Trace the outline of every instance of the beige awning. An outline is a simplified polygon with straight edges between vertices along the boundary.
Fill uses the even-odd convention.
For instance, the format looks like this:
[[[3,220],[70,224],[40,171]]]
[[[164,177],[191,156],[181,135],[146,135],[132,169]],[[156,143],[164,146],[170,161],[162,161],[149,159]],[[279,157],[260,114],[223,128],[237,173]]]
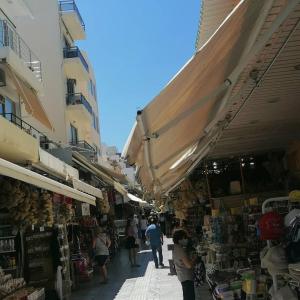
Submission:
[[[101,171],[107,174],[113,178],[116,179],[120,182],[126,184],[128,183],[127,179],[125,175],[118,172],[102,165],[97,163],[93,163],[94,166]]]
[[[101,190],[90,185],[82,181],[75,178],[72,179],[73,185],[73,186],[75,189],[83,192],[101,199],[103,199],[103,195]]]
[[[125,156],[130,164],[136,164],[139,168],[139,177],[143,185],[147,190],[157,192],[165,192],[183,178],[195,161],[200,157],[206,155],[212,142],[210,138],[211,133],[208,125],[214,120],[224,106],[232,88],[249,61],[258,50],[265,46],[264,40],[258,38],[265,20],[272,5],[272,1],[262,1],[242,0],[234,9],[210,38],[176,75],[160,93],[138,114],[136,123],[126,145]],[[221,122],[218,126],[222,126]]]
[[[95,206],[95,197],[89,195],[72,188],[68,186],[46,177],[25,168],[0,158],[0,174],[6,176],[19,180],[38,187],[47,190],[51,191],[55,193],[63,195],[79,201],[87,203]]]
[[[53,127],[45,111],[41,102],[38,97],[37,93],[31,88],[21,79],[17,76],[13,70],[7,65],[7,69],[10,76],[11,77],[18,92],[24,102],[24,105],[27,112],[40,122],[46,127],[51,130],[53,130]]]
[[[127,191],[123,185],[115,181],[114,182],[114,189],[122,195],[125,196],[127,196]]]

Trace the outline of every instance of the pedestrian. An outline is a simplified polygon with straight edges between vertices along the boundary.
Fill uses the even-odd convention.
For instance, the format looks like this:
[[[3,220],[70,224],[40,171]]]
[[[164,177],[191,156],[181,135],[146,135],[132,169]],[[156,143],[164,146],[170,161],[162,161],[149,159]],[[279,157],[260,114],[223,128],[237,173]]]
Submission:
[[[173,236],[174,247],[173,254],[173,259],[178,279],[181,282],[183,294],[183,300],[195,300],[195,297],[193,268],[195,264],[195,259],[190,259],[185,249],[188,243],[188,237],[186,232],[181,229],[177,229],[179,230],[174,231]]]
[[[147,229],[147,225],[148,223],[146,218],[145,215],[142,215],[140,222],[141,234],[142,240],[145,244],[146,239],[146,235],[145,234]]]
[[[166,235],[166,219],[164,214],[162,212],[159,216],[159,220],[162,233],[165,235]]]
[[[137,264],[137,250],[138,246],[137,241],[137,228],[134,220],[130,219],[128,219],[125,231],[126,236],[125,247],[128,251],[129,257],[129,261],[131,265],[131,267],[138,267],[141,266]]]
[[[160,228],[157,224],[157,220],[156,218],[152,218],[149,223],[150,223],[145,233],[147,238],[150,243],[151,248],[154,262],[155,262],[155,267],[158,268],[159,264],[162,268],[164,266],[163,261],[162,249],[163,241],[163,236],[161,232]],[[157,251],[159,255],[159,259],[157,256]]]
[[[100,277],[104,278],[102,279],[101,283],[107,283],[108,279],[106,264],[108,260],[109,256],[109,249],[111,242],[110,240],[102,228],[98,227],[97,227],[95,231],[95,236],[93,240],[93,247],[95,255],[95,260],[97,263],[100,269]]]

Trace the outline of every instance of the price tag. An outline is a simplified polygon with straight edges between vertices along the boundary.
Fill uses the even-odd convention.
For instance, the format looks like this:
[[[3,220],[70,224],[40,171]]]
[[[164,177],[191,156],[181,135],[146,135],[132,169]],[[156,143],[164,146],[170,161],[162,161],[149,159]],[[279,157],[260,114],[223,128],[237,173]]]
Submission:
[[[35,227],[36,226],[32,225],[32,231],[34,231]]]
[[[44,232],[45,230],[44,226],[40,227],[40,232]]]

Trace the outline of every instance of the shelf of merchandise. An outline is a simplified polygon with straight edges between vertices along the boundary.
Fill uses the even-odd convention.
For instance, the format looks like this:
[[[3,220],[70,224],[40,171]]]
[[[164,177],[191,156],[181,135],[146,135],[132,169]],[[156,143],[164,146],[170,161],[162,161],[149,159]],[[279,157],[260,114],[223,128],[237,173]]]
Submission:
[[[0,254],[15,253],[17,251],[15,250],[7,250],[3,251],[0,251]]]

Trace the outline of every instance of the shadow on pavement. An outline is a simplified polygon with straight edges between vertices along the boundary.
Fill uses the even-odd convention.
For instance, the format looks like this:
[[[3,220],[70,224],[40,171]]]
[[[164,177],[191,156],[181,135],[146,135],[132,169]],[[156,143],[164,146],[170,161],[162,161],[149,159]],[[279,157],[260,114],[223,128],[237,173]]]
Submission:
[[[94,300],[98,299],[105,300],[112,300],[116,297],[126,280],[134,279],[140,277],[144,276],[149,263],[152,259],[151,249],[145,248],[141,248],[138,254],[138,264],[140,264],[140,267],[131,267],[129,263],[128,254],[127,249],[121,249],[112,260],[108,266],[108,275],[109,279],[108,283],[104,285],[100,284],[100,280],[99,271],[97,267],[94,271],[94,276],[89,282],[85,282],[81,284],[77,290],[73,292],[71,296],[71,300]]]

